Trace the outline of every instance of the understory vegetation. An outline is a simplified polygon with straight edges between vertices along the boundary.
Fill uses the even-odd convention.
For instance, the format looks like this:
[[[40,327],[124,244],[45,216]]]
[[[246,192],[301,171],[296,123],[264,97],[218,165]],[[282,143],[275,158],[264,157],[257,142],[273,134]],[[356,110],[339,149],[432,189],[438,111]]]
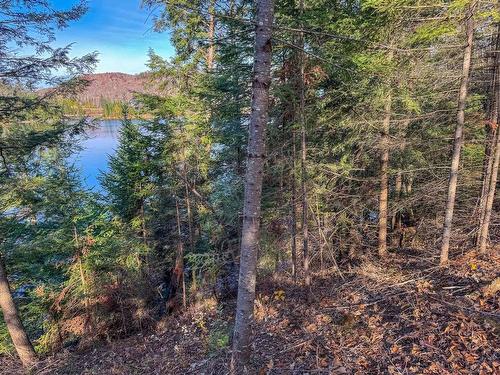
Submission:
[[[153,28],[158,32],[168,31],[176,54],[167,59],[150,50],[147,76],[156,93],[137,93],[131,103],[102,102],[102,117],[121,119],[118,149],[108,159],[109,169],[99,175],[101,190],[87,190],[73,161],[89,129],[99,125],[75,98],[86,85],[80,78],[95,69],[96,53],[70,59],[70,48],[52,48],[53,29],[76,21],[87,11],[84,3],[56,12],[46,0],[0,1],[0,309],[0,373],[75,374],[378,374],[495,374],[500,372],[500,203],[496,194],[500,149],[498,118],[500,103],[500,15],[497,1],[371,0],[226,1],[144,0],[143,11],[154,10]],[[12,41],[25,48],[12,49]]]

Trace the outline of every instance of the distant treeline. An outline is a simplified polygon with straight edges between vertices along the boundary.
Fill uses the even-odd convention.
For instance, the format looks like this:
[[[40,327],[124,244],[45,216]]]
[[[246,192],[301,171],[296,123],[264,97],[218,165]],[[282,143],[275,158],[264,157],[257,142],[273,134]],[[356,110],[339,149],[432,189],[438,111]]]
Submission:
[[[83,116],[102,117],[108,119],[118,119],[123,117],[124,109],[126,109],[129,117],[137,117],[140,111],[132,105],[123,101],[101,100],[99,101],[98,105],[90,102],[81,102],[75,99],[69,98],[64,98],[59,100],[65,114],[71,116]]]

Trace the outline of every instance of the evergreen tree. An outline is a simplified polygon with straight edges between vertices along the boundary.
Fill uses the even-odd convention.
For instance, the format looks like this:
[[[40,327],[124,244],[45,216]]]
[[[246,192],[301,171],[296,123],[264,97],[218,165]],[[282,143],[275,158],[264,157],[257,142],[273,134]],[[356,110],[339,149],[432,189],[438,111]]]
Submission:
[[[149,162],[148,145],[146,137],[140,132],[140,125],[125,117],[120,130],[120,145],[115,154],[109,158],[109,171],[101,177],[102,186],[106,189],[108,198],[113,211],[126,223],[130,224],[140,232],[143,239],[146,240],[147,236],[146,212],[147,198],[152,194],[151,177]]]
[[[96,61],[94,54],[75,59],[69,57],[70,47],[60,48],[52,48],[50,44],[54,39],[54,28],[63,28],[83,15],[86,9],[83,3],[64,11],[54,10],[48,1],[28,1],[18,2],[1,2],[0,11],[2,21],[0,41],[0,55],[2,56],[0,66],[0,124],[1,128],[0,141],[0,152],[2,163],[0,185],[2,192],[9,192],[13,181],[25,174],[25,163],[31,163],[30,158],[43,147],[58,143],[69,134],[80,131],[82,124],[78,122],[71,126],[60,120],[60,111],[49,102],[48,98],[59,93],[73,92],[81,85],[75,77],[90,70]],[[19,356],[25,367],[31,367],[36,361],[36,355],[20,320],[18,312],[12,298],[5,268],[0,274],[0,283],[3,287],[0,302],[6,323]],[[60,88],[42,96],[24,93],[27,90],[42,85],[58,85]],[[12,48],[12,43],[31,51],[31,54],[22,55],[17,48]]]

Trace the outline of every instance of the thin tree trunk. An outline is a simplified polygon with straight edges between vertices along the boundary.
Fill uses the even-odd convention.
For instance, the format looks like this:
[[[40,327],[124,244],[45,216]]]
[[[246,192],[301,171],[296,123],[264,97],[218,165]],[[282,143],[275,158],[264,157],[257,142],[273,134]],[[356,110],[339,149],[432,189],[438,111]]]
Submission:
[[[187,305],[186,289],[186,285],[184,275],[182,278],[182,294],[183,308],[186,309]]]
[[[307,182],[307,152],[305,110],[305,56],[304,51],[305,45],[304,34],[302,30],[299,34],[299,44],[300,48],[299,53],[299,121],[301,129],[301,183],[302,205],[302,224],[303,246],[303,260],[304,278],[307,295],[307,299],[310,300],[311,296],[311,286],[310,265],[309,242],[308,219],[308,202],[306,180]],[[304,0],[300,0],[299,7],[301,18],[304,10]],[[303,29],[303,24],[301,19],[301,30]]]
[[[142,199],[141,202],[140,214],[141,216],[141,223],[142,239],[144,244],[147,245],[147,234],[145,218],[145,214],[144,199]]]
[[[182,152],[182,178],[184,182],[185,192],[185,201],[187,213],[188,226],[189,236],[189,245],[190,251],[193,251],[195,242],[194,239],[194,232],[192,212],[191,208],[190,191],[196,191],[195,186],[190,184],[188,179],[187,162],[186,149],[187,148],[183,147]],[[177,215],[178,219],[178,223],[179,235],[180,237],[180,222],[179,215]]]
[[[194,238],[193,219],[192,214],[190,197],[188,184],[186,182],[185,185],[185,200],[187,212],[188,219],[189,241],[189,245],[191,253],[194,249],[194,242],[195,244]],[[187,178],[186,176],[186,180],[187,182]]]
[[[265,150],[265,133],[268,120],[269,100],[269,88],[271,83],[272,29],[274,10],[273,0],[257,0],[257,6],[253,80],[252,85],[252,107],[250,120],[247,161],[246,168],[242,236],[240,254],[240,266],[238,292],[231,364],[231,372],[238,375],[248,371],[247,367],[250,354],[251,332],[255,294],[256,270],[260,231],[261,200]]]
[[[491,130],[487,136],[487,143],[485,146],[485,156],[483,168],[482,181],[482,186],[480,199],[479,203],[478,212],[479,223],[478,228],[481,228],[483,224],[486,208],[486,203],[489,191],[489,183],[491,180],[491,174],[493,169],[494,157],[494,151],[495,153],[494,144],[498,128],[496,128]],[[479,245],[479,235],[480,229],[479,229],[477,238],[476,245]],[[496,120],[494,123],[492,119],[492,124],[496,124]]]
[[[319,198],[316,194],[316,211],[318,235],[319,248],[320,260],[320,270],[323,271],[324,267],[324,259],[323,255],[324,251],[324,243],[321,236],[322,230],[322,223],[319,205]]]
[[[0,257],[0,306],[3,313],[4,320],[13,343],[16,350],[22,363],[25,368],[30,368],[38,361],[33,347],[29,339],[21,320],[16,306],[13,299],[3,262]]]
[[[400,236],[402,228],[402,213],[400,208],[397,206],[393,213],[391,222],[392,236],[392,242],[393,246],[400,247]],[[401,199],[402,193],[402,172],[398,171],[396,175],[395,182],[395,192],[394,199],[396,203],[399,204]]]
[[[207,53],[207,68],[209,72],[212,71],[213,67],[215,51],[215,45],[214,41],[215,31],[215,27],[214,4],[214,0],[211,0],[209,8],[209,28],[208,32],[209,46]]]
[[[79,238],[77,229],[75,225],[73,225],[73,232],[76,249],[78,260],[80,275],[81,282],[82,284],[82,288],[84,292],[84,295],[86,295],[86,281],[84,275],[83,266],[81,260],[81,251]]]
[[[177,287],[180,285],[182,288],[182,295],[183,307],[186,308],[186,295],[185,291],[184,270],[184,248],[182,238],[181,226],[179,206],[178,200],[176,198],[176,220],[177,224],[178,244],[178,250],[176,255],[175,268],[174,275],[175,273]]]
[[[307,290],[308,298],[310,297],[310,291],[311,279],[309,266],[310,264],[309,246],[308,217],[308,202],[306,181],[307,179],[307,170],[306,163],[307,159],[306,138],[306,134],[305,125],[302,125],[301,132],[301,183],[302,205],[302,224],[303,246],[303,257],[304,279]]]
[[[380,167],[380,181],[379,204],[378,240],[378,250],[379,256],[383,257],[387,256],[387,244],[388,200],[388,178],[389,156],[389,146],[388,148],[392,105],[392,96],[390,90],[386,98],[384,109],[384,118],[382,128],[380,143],[381,148]]]
[[[296,194],[296,175],[295,171],[296,165],[295,166],[296,158],[296,135],[294,129],[292,132],[292,164],[291,171],[292,169],[291,180],[291,203],[290,201],[291,209],[291,244],[292,266],[292,274],[294,281],[296,281],[297,269],[297,244],[296,237],[297,229]]]
[[[482,178],[482,186],[481,195],[479,203],[479,222],[476,243],[477,248],[480,249],[482,240],[481,235],[483,229],[489,192],[493,169],[495,150],[495,141],[497,137],[498,127],[498,107],[500,103],[500,82],[499,78],[500,60],[500,54],[497,52],[500,48],[500,24],[497,30],[496,41],[492,47],[494,56],[493,61],[493,67],[490,91],[489,122],[486,126],[487,134],[486,138],[485,153]]]
[[[448,191],[442,240],[440,259],[440,266],[446,266],[449,260],[449,249],[455,200],[458,178],[458,174],[461,151],[463,140],[463,131],[465,119],[465,112],[468,89],[473,48],[474,28],[473,13],[478,2],[474,2],[470,7],[467,13],[466,24],[466,28],[467,44],[464,50],[463,68],[459,93],[457,116],[456,127],[454,137],[454,141]]]
[[[87,315],[87,319],[85,322],[85,328],[92,330],[93,325],[92,324],[92,320],[89,303],[87,283],[86,281],[85,274],[82,261],[83,252],[79,238],[77,229],[75,224],[73,224],[73,232],[76,249],[76,253],[77,261],[83,293],[83,301],[85,309]],[[88,323],[89,327],[86,327]]]
[[[479,203],[478,214],[479,221],[478,226],[478,234],[476,240],[476,245],[479,246],[480,238],[479,234],[483,225],[486,209],[486,204],[488,196],[489,190],[489,184],[491,180],[491,175],[493,170],[494,158],[494,151],[495,153],[494,145],[496,137],[498,130],[497,126],[495,128],[491,129],[487,135],[487,138],[485,148],[485,156],[483,168],[482,179],[482,186],[480,199]],[[496,125],[498,117],[491,120],[491,123]]]
[[[178,198],[176,196],[176,211],[177,237],[177,247],[175,263],[171,275],[170,286],[168,296],[167,307],[167,311],[171,312],[176,308],[177,304],[177,299],[178,293],[180,288],[182,288],[182,297],[183,307],[186,307],[185,293],[184,272],[184,246],[182,241],[182,237],[179,206]]]
[[[500,159],[500,131],[497,130],[495,144],[493,146],[495,150],[494,159],[489,186],[487,199],[486,201],[484,218],[480,229],[479,238],[479,249],[480,253],[486,253],[487,247],[489,228],[496,187],[498,175],[498,171]]]
[[[189,237],[190,250],[193,251],[195,242],[194,236],[193,216],[192,218],[191,202],[189,193],[187,185],[186,186],[186,195],[185,199],[187,211],[188,219],[188,227],[189,233],[190,239]]]

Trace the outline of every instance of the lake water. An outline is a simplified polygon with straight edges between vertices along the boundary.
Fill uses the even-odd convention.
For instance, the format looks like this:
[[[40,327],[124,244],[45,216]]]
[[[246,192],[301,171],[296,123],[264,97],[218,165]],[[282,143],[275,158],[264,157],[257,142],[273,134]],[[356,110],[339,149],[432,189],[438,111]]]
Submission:
[[[101,120],[96,128],[90,129],[87,133],[89,137],[81,142],[81,151],[75,156],[74,161],[75,165],[80,169],[83,183],[85,187],[97,191],[102,190],[98,180],[100,173],[108,170],[108,159],[109,155],[113,155],[118,145],[119,132],[121,125],[121,120]]]

